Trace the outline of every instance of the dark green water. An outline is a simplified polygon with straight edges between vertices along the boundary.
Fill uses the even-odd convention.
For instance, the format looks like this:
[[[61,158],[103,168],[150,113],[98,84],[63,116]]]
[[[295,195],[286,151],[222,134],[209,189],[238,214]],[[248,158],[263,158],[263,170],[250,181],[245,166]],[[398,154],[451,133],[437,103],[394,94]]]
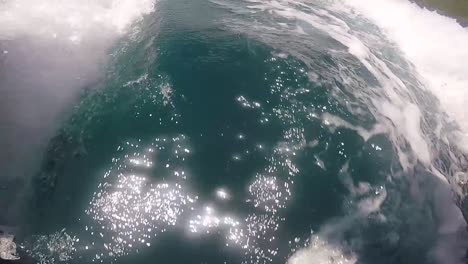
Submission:
[[[383,117],[377,114],[365,94],[378,98],[386,96],[382,89],[375,87],[379,81],[358,59],[347,53],[342,44],[303,22],[284,20],[300,27],[309,34],[302,39],[288,39],[280,30],[270,32],[257,27],[242,31],[244,21],[265,21],[264,13],[249,14],[237,7],[228,8],[211,2],[172,0],[158,3],[157,10],[140,22],[141,31],[134,37],[123,38],[114,46],[106,75],[101,81],[85,88],[68,118],[50,142],[41,167],[34,179],[19,240],[33,257],[48,263],[285,263],[294,252],[308,244],[312,232],[326,244],[316,244],[317,251],[301,263],[345,263],[355,256],[357,263],[436,263],[431,254],[440,242],[439,226],[445,219],[438,212],[442,205],[440,193],[447,192],[424,164],[416,161],[407,169],[402,155],[417,160],[408,142],[395,140],[392,129],[374,129]],[[407,75],[411,95],[424,94],[411,85],[414,79]],[[390,60],[397,60],[391,48],[380,55]],[[327,251],[331,246],[339,251],[333,256]],[[347,74],[352,81],[346,81],[342,74]],[[430,124],[430,113],[423,117]]]

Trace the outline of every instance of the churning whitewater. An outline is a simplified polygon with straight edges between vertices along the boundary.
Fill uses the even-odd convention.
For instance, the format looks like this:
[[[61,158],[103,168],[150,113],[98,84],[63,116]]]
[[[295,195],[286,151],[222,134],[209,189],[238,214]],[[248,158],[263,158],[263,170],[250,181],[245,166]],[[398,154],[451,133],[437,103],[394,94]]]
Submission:
[[[0,171],[0,226],[15,226],[15,237],[0,234],[0,255],[43,264],[62,263],[229,263],[256,264],[465,263],[468,244],[466,225],[468,174],[468,113],[463,104],[468,100],[468,48],[468,30],[453,20],[404,0],[136,0],[42,1],[0,0],[0,126]]]

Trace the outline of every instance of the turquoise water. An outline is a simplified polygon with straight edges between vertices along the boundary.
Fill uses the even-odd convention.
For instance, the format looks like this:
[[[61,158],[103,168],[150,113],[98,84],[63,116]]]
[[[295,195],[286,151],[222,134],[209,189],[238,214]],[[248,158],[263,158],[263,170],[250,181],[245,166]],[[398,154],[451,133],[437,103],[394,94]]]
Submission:
[[[318,2],[294,5],[298,12],[311,13],[321,21],[312,23],[269,11],[267,7],[251,8],[256,2],[218,2],[174,0],[158,2],[155,12],[145,16],[135,33],[121,38],[112,48],[104,77],[81,90],[81,94],[61,127],[50,141],[40,169],[35,174],[25,205],[18,242],[30,256],[46,263],[285,263],[297,251],[313,244],[317,250],[300,263],[437,263],[437,250],[444,241],[453,246],[454,260],[463,256],[463,231],[453,234],[440,231],[447,218],[443,209],[452,198],[431,169],[444,167],[457,150],[447,154],[446,143],[432,137],[440,115],[436,99],[422,89],[411,66],[374,26],[329,12],[327,16],[319,13],[324,7]],[[389,71],[405,82],[407,90],[387,91],[381,76],[390,73],[384,70],[373,72],[339,40],[323,31],[332,15],[341,18],[355,31],[382,39],[374,45],[376,58],[388,63]],[[407,98],[417,105],[422,117],[422,133],[414,138],[379,112],[379,102],[397,100],[393,93]],[[420,137],[433,143],[436,158],[428,164],[412,143]]]

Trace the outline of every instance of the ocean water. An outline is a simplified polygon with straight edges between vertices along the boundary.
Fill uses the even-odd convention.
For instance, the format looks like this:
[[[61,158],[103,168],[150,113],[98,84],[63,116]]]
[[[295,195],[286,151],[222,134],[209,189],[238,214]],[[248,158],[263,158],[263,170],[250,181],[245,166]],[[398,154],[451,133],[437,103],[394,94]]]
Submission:
[[[466,108],[468,77],[468,30],[449,19],[402,0],[332,0],[227,0],[41,1],[12,0],[0,2],[0,79],[2,112],[1,153],[0,225],[16,226],[18,251],[23,260],[35,263],[272,263],[305,264],[374,263],[464,263],[468,243],[463,209],[467,180],[467,123]]]

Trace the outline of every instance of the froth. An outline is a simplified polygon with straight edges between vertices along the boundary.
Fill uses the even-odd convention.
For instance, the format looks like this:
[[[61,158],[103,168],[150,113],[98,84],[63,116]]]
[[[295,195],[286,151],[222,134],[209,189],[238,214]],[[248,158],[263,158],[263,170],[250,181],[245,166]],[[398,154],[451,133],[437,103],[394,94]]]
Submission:
[[[456,121],[462,130],[461,135],[464,140],[468,140],[468,108],[465,107],[465,103],[468,99],[468,68],[465,63],[468,59],[468,29],[461,26],[453,19],[440,15],[435,12],[424,9],[408,1],[398,0],[344,0],[359,13],[370,19],[386,32],[398,45],[407,58],[415,65],[417,70],[426,81],[426,87],[438,97],[445,111],[449,114],[450,118]],[[465,143],[458,146],[468,150]]]
[[[103,30],[113,33],[121,33],[125,32],[129,25],[141,18],[144,15],[154,10],[154,0],[93,0],[79,1],[73,0],[69,1],[51,0],[39,1],[17,0],[8,0],[0,4],[0,39],[12,39],[17,37],[26,36],[67,39],[73,42],[79,42],[87,37],[91,34],[103,33]]]
[[[344,254],[343,250],[338,246],[333,245],[328,242],[317,235],[313,235],[310,242],[310,245],[304,249],[297,251],[292,257],[288,259],[287,264],[307,264],[311,263],[334,264],[353,264],[357,261],[356,257],[352,254]]]

